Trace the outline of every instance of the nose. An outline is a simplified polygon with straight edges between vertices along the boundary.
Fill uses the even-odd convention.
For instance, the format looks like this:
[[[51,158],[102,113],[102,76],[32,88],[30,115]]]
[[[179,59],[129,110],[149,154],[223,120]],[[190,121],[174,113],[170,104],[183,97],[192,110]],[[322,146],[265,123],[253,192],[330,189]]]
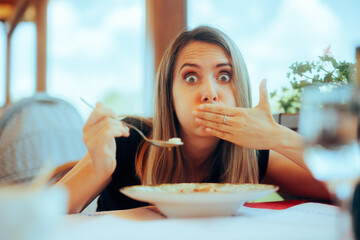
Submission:
[[[203,92],[201,99],[201,102],[204,103],[211,103],[216,102],[218,101],[218,97],[216,89],[216,83],[210,79],[209,79],[205,82]]]

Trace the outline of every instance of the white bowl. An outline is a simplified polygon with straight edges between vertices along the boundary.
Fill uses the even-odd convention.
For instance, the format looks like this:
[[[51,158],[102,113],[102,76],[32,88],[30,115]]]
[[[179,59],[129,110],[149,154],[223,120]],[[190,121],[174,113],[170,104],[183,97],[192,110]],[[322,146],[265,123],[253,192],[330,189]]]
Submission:
[[[66,213],[67,207],[67,191],[61,187],[57,186],[47,189],[38,189],[31,191],[27,186],[19,185],[12,186],[0,187],[0,239],[25,240],[48,240],[56,230],[62,217]]]
[[[278,190],[277,186],[261,184],[228,184],[206,183],[181,183],[179,184],[164,184],[151,186],[145,185],[140,185],[122,188],[120,191],[124,194],[134,199],[141,201],[148,202],[155,205],[162,213],[171,218],[215,217],[231,216],[235,214],[240,206],[246,202],[258,199]],[[216,192],[211,191],[216,190]]]

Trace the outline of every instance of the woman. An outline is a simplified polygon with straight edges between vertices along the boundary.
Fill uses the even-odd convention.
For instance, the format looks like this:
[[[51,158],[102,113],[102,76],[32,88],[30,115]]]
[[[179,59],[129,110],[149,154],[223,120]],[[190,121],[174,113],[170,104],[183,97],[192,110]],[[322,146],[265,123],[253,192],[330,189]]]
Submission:
[[[83,129],[83,138],[89,152],[60,182],[68,188],[70,195],[69,212],[79,212],[100,193],[97,210],[111,210],[132,208],[146,205],[121,195],[119,188],[130,185],[190,182],[268,183],[280,186],[280,191],[299,196],[326,199],[328,194],[323,185],[313,178],[303,162],[303,140],[300,135],[276,123],[272,117],[267,96],[266,81],[262,81],[260,88],[260,101],[256,107],[251,108],[249,79],[245,64],[239,51],[233,42],[222,31],[209,27],[201,26],[193,30],[182,32],[168,48],[162,60],[156,78],[154,119],[143,119],[129,118],[125,120],[137,125],[151,138],[158,139],[181,138],[185,145],[170,149],[147,145],[137,133],[129,130],[124,124],[117,120],[114,112],[98,102]]]

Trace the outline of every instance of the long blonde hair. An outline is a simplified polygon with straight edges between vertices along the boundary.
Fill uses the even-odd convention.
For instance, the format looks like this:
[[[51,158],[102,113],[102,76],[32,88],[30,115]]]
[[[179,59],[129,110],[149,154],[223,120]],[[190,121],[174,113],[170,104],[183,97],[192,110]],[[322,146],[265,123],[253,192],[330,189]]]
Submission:
[[[156,139],[168,139],[172,137],[179,136],[179,123],[175,113],[172,94],[173,75],[176,62],[179,52],[188,44],[193,41],[200,41],[215,44],[223,48],[230,58],[233,69],[233,81],[237,106],[247,108],[251,108],[251,92],[247,68],[240,52],[233,41],[221,31],[207,26],[200,26],[192,30],[181,32],[174,40],[166,51],[160,63],[156,78],[154,96],[154,111],[152,137]],[[141,180],[142,184],[147,184],[176,183],[189,181],[187,174],[186,166],[181,153],[181,147],[177,147],[170,150],[163,148],[154,147],[145,143],[139,147],[136,162],[136,171]],[[256,154],[255,150],[242,147],[227,141],[220,141],[219,145],[215,154],[212,166],[221,166],[221,171],[220,182],[237,183],[258,183],[258,167]]]

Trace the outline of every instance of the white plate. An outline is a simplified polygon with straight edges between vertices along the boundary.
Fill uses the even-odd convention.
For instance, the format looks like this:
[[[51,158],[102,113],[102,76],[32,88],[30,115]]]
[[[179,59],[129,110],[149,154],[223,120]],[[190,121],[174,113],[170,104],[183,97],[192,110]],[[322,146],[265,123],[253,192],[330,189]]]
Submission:
[[[124,194],[134,199],[153,204],[163,213],[167,216],[173,218],[200,217],[211,217],[230,216],[236,213],[239,207],[243,205],[245,202],[255,200],[264,197],[269,194],[278,190],[277,186],[261,184],[227,184],[205,183],[182,183],[178,184],[165,184],[150,186],[144,185],[140,185],[123,188],[119,190]],[[194,190],[205,190],[209,188],[211,190],[216,189],[216,192],[194,192]]]

